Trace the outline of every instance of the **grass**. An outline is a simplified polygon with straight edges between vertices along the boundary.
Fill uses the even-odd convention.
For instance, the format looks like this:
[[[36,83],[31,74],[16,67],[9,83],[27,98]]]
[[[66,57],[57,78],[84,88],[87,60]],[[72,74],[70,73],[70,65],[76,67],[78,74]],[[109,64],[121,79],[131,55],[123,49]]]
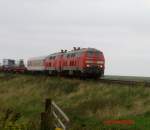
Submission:
[[[52,98],[68,115],[72,122],[72,129],[79,130],[83,128],[87,130],[97,129],[101,127],[104,127],[102,122],[106,120],[115,119],[131,119],[135,120],[135,125],[127,129],[135,128],[141,130],[141,129],[148,130],[150,129],[150,88],[146,88],[142,86],[131,87],[124,85],[111,85],[98,82],[100,81],[88,80],[83,81],[76,79],[69,79],[57,77],[38,76],[24,75],[0,74],[0,120],[2,121],[6,115],[10,115],[8,120],[13,121],[19,123],[26,123],[30,121],[35,121],[39,122],[40,117],[40,113],[44,110],[44,102],[45,98]],[[118,126],[121,127],[127,127],[125,126]]]

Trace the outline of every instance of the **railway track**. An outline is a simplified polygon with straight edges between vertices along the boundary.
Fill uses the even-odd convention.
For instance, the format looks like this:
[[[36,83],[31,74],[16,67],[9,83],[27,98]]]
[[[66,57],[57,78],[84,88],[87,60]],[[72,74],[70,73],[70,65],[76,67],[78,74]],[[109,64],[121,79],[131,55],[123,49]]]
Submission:
[[[115,79],[111,78],[113,79],[106,77],[104,77],[98,80],[102,83],[111,84],[115,84],[126,85],[134,87],[142,85],[140,86],[149,87],[150,87],[150,80],[138,80],[140,81],[136,80],[122,79],[116,79],[118,78]],[[12,77],[12,73],[6,73],[7,75],[0,77],[0,79],[11,79]]]
[[[107,79],[104,78],[100,79],[100,82],[110,84],[117,84],[124,85],[133,86],[133,87],[141,85],[142,86],[146,87],[150,87],[150,81],[142,81],[128,80],[122,80],[118,79],[120,80],[116,79]]]

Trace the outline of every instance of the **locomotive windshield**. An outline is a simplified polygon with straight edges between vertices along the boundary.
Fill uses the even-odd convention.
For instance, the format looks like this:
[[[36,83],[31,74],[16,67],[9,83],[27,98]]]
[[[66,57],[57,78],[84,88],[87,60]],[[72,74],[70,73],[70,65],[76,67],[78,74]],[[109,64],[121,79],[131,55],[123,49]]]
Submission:
[[[102,54],[100,51],[88,51],[87,54],[88,57],[99,56]]]
[[[94,52],[92,51],[88,51],[87,54],[88,57],[93,57],[94,56]]]
[[[98,56],[102,55],[102,52],[98,51],[96,51],[96,56]]]

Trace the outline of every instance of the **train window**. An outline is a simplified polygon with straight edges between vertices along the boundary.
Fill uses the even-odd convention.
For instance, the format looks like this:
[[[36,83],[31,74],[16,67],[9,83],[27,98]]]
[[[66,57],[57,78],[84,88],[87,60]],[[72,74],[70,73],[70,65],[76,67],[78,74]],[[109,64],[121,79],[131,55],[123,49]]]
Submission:
[[[30,60],[28,63],[28,66],[32,66],[32,62]]]
[[[64,55],[65,58],[67,58],[67,55]]]
[[[92,57],[94,54],[94,52],[90,51],[88,51],[87,54],[88,57]]]
[[[71,54],[71,57],[74,57],[74,54]]]
[[[68,59],[70,56],[70,54],[68,54],[67,57]]]
[[[77,55],[75,56],[80,57],[81,55],[81,53],[79,52],[75,54]]]
[[[102,52],[98,51],[96,52],[96,56],[98,56],[102,54]]]

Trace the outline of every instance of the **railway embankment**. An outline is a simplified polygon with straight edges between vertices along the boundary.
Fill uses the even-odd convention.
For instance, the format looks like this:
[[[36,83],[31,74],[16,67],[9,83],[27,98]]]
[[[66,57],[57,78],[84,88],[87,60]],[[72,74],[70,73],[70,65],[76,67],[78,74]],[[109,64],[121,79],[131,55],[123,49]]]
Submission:
[[[137,87],[132,87],[126,84],[120,84],[102,83],[98,81],[92,80],[88,80],[70,79],[57,77],[39,76],[26,75],[12,74],[0,74],[0,121],[4,120],[9,109],[12,115],[7,121],[8,122],[12,120],[13,115],[18,115],[15,121],[17,123],[26,123],[29,121],[39,122],[40,116],[41,111],[43,111],[43,106],[45,98],[50,98],[54,100],[62,109],[68,116],[71,120],[73,129],[82,129],[83,126],[86,129],[97,129],[101,127],[103,121],[110,119],[127,119],[134,120],[137,128],[139,129],[150,130],[150,87],[145,87],[141,84],[135,86]]]

